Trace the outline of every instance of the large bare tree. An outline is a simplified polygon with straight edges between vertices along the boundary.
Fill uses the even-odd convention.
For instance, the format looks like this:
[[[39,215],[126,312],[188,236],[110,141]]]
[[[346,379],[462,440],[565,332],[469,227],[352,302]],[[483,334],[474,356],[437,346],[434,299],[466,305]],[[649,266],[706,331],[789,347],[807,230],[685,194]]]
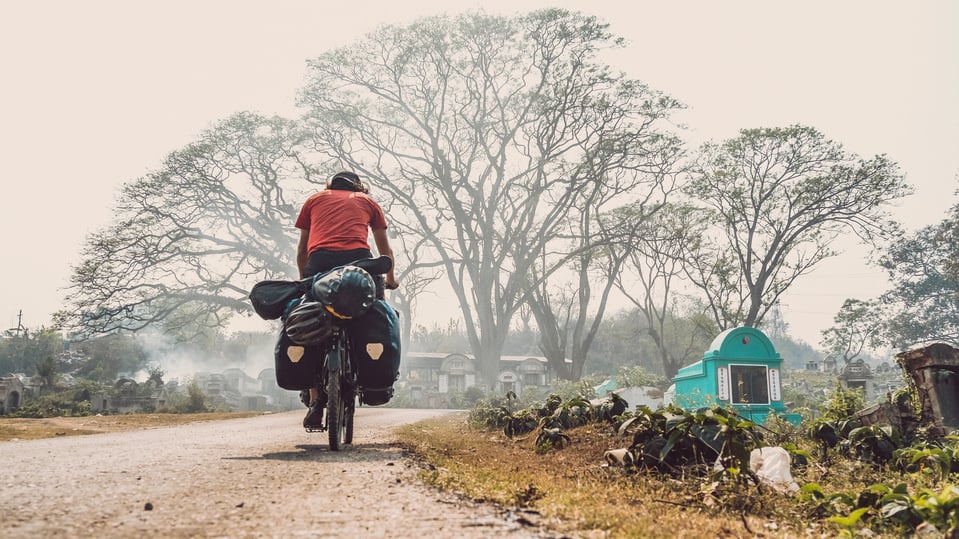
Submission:
[[[608,182],[636,161],[635,155],[678,103],[611,70],[595,56],[599,50],[621,44],[597,19],[554,9],[511,18],[479,14],[424,19],[404,27],[385,26],[351,45],[310,60],[310,80],[301,95],[312,123],[317,150],[352,166],[388,192],[404,211],[392,213],[427,238],[436,259],[440,261],[461,309],[471,346],[486,381],[492,384],[513,315],[525,301],[532,269],[567,230],[568,222],[599,182]],[[563,244],[537,274],[546,276],[567,262],[569,244]]]
[[[222,324],[232,313],[252,311],[246,297],[255,281],[271,278],[295,278],[295,231],[292,224],[300,204],[310,190],[315,168],[305,159],[304,134],[292,121],[276,117],[269,118],[250,113],[241,113],[213,125],[191,144],[170,154],[157,171],[122,186],[115,209],[116,216],[110,225],[88,237],[80,263],[73,269],[66,306],[57,319],[65,327],[92,335],[122,329],[136,331],[151,325],[190,335]]]
[[[717,233],[687,257],[688,277],[704,292],[716,324],[722,330],[741,325],[757,327],[796,279],[814,269],[821,261],[836,254],[833,244],[843,233],[851,233],[870,243],[896,227],[888,220],[887,205],[911,192],[895,163],[882,154],[867,160],[852,154],[812,127],[793,126],[784,128],[743,129],[738,136],[719,144],[706,144],[702,149],[699,164],[686,187],[688,193],[700,204],[712,212]]]

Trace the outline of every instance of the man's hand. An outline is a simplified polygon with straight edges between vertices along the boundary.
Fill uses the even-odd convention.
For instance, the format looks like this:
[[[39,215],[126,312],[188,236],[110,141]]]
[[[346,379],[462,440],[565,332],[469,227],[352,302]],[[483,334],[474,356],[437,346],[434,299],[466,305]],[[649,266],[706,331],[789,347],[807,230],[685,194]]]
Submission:
[[[384,280],[384,286],[386,289],[393,290],[397,289],[399,285],[395,277],[391,275],[387,275]]]

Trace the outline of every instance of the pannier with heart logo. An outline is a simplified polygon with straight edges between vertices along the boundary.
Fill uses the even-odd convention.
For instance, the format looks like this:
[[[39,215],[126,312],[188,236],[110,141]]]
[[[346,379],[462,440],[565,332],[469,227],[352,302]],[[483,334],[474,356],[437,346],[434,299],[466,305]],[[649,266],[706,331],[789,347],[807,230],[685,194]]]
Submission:
[[[357,369],[359,391],[361,403],[369,405],[379,405],[387,403],[393,396],[393,383],[398,379],[400,363],[400,332],[398,314],[389,304],[382,300],[376,300],[365,314],[347,322],[352,352]]]
[[[328,336],[329,332],[317,327],[324,320],[321,315],[322,311],[316,310],[314,306],[302,299],[291,300],[282,317],[283,323],[275,348],[275,373],[277,385],[286,390],[306,390],[315,385],[317,374],[322,365],[327,344],[322,335]],[[307,321],[309,326],[302,329],[300,333],[287,331],[290,324],[300,324]],[[302,312],[311,317],[301,321],[296,315]],[[290,337],[289,332],[300,338],[297,343]],[[324,323],[329,324],[328,315]]]

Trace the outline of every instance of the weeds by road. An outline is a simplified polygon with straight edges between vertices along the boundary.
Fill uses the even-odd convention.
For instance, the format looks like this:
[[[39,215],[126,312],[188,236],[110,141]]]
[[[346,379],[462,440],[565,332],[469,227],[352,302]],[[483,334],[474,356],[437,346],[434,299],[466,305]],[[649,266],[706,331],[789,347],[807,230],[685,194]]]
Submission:
[[[582,537],[641,537],[645,538],[710,537],[835,537],[841,532],[822,507],[802,501],[801,495],[782,494],[770,489],[726,485],[707,476],[680,476],[605,464],[604,452],[630,444],[604,424],[590,424],[565,431],[571,440],[560,449],[536,451],[534,434],[510,439],[498,431],[470,428],[465,413],[402,427],[399,432],[400,441],[424,462],[422,478],[431,485],[479,500],[530,511],[555,531]],[[799,484],[815,483],[830,491],[861,489],[883,478],[896,482],[903,480],[873,466],[846,460],[828,468],[816,465],[793,470]],[[886,537],[881,532],[872,537]]]

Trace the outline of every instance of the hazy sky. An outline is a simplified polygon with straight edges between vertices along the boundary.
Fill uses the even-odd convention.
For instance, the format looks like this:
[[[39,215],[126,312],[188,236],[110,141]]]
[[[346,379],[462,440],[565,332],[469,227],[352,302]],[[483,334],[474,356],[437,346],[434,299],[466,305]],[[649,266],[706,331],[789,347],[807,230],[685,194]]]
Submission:
[[[0,163],[2,167],[0,323],[15,328],[20,309],[26,327],[48,325],[86,236],[109,222],[111,205],[120,185],[141,176],[212,123],[242,109],[295,117],[294,96],[304,79],[306,58],[349,43],[383,23],[404,23],[425,15],[481,9],[491,13],[513,14],[543,7],[563,7],[599,16],[630,44],[611,60],[617,68],[685,102],[690,141],[719,140],[735,135],[740,128],[810,125],[864,157],[885,153],[899,163],[918,193],[897,209],[897,216],[912,228],[937,222],[954,202],[959,170],[959,1],[688,1],[636,2],[499,0],[480,2],[420,1],[393,2],[253,1],[35,1],[0,3]],[[797,336],[815,344],[845,297],[872,298],[886,289],[882,273],[864,263],[862,249],[853,248],[803,280],[786,299],[785,316]]]

